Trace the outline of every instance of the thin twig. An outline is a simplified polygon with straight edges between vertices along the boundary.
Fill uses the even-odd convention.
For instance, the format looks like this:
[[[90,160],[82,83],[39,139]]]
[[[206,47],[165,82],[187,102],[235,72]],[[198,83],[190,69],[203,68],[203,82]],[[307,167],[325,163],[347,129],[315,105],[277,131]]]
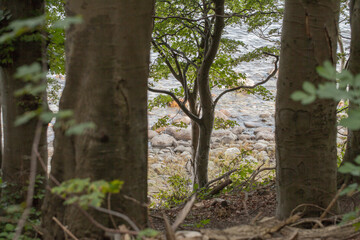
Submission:
[[[13,239],[13,240],[17,240],[20,238],[23,228],[30,213],[30,212],[33,202],[34,191],[36,178],[36,167],[37,169],[36,153],[40,142],[42,129],[42,121],[38,120],[33,141],[32,148],[30,163],[30,171],[29,182],[26,201],[26,207],[17,225],[15,235]]]
[[[64,226],[57,218],[53,216],[52,218],[55,222],[55,223],[59,225],[65,233],[69,235],[72,239],[77,240],[79,240],[76,236],[67,229],[68,228]]]
[[[111,208],[111,193],[109,193],[107,199],[107,209],[110,210]],[[117,226],[113,217],[111,214],[108,214],[110,219],[112,223],[114,228],[117,228]]]

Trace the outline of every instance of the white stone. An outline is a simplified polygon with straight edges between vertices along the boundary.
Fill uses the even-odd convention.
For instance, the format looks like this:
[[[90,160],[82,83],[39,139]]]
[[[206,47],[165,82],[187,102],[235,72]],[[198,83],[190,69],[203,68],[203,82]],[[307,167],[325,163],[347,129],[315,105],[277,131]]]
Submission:
[[[256,122],[244,122],[245,127],[250,128],[257,128],[261,126],[261,124]]]
[[[256,139],[258,140],[262,139],[267,140],[271,141],[269,140],[274,140],[274,134],[269,132],[258,132],[256,135]]]
[[[176,139],[173,137],[167,134],[160,134],[162,135],[158,135],[152,138],[151,141],[152,147],[157,147],[161,148],[172,147],[170,146],[176,147],[177,145]]]

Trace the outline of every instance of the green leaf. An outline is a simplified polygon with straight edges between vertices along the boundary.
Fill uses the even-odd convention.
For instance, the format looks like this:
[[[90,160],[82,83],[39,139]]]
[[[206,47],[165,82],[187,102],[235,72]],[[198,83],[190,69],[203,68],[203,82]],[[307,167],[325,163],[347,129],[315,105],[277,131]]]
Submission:
[[[358,164],[360,165],[360,155],[356,157],[354,161]]]
[[[37,82],[42,79],[45,79],[46,75],[46,73],[42,71],[42,68],[40,64],[41,63],[35,62],[30,65],[25,65],[18,67],[14,76],[16,78],[21,79],[25,81],[30,81]]]
[[[83,123],[77,124],[73,126],[66,130],[65,135],[68,136],[75,135],[79,135],[83,134],[85,130],[89,129],[93,129],[97,126],[92,122],[85,122],[87,123]]]
[[[301,100],[305,99],[309,98],[309,95],[302,91],[295,91],[295,92],[291,94],[291,99],[295,101],[303,101]]]
[[[348,118],[342,119],[341,119],[339,124],[342,126],[347,127],[352,130],[359,130],[360,128],[360,111],[358,110],[349,110],[348,113]]]
[[[312,83],[308,82],[304,82],[303,84],[303,88],[305,91],[311,95],[315,95],[316,93],[316,88]]]
[[[19,126],[28,122],[32,119],[38,115],[37,111],[31,111],[27,112],[20,116],[16,119],[14,124],[16,125],[14,126]]]
[[[342,173],[349,173],[355,176],[360,176],[360,167],[348,162],[345,162],[344,165],[339,168],[339,172]]]
[[[358,189],[358,184],[356,183],[352,183],[354,184],[351,184],[344,189],[344,190],[339,194],[343,196],[344,195],[351,194]]]
[[[324,78],[330,80],[336,80],[336,70],[333,65],[332,65],[330,61],[325,61],[323,65],[324,66],[318,66],[316,69],[319,75]]]
[[[15,229],[15,225],[11,224],[9,224],[9,223],[5,225],[5,231],[10,232],[14,231]]]

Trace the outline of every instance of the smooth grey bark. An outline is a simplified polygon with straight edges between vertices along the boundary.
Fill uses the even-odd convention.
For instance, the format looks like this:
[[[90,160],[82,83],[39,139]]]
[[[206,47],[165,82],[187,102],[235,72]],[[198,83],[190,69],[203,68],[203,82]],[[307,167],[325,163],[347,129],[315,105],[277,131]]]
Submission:
[[[12,187],[8,189],[8,193],[19,191],[25,186],[29,178],[31,148],[33,143],[37,119],[31,120],[25,124],[18,126],[14,125],[16,118],[24,114],[25,112],[35,110],[46,105],[46,94],[40,96],[26,95],[15,97],[14,92],[19,89],[24,87],[26,83],[21,80],[14,77],[18,67],[25,65],[30,65],[37,61],[43,67],[43,52],[44,50],[42,40],[23,40],[22,37],[18,37],[10,43],[3,43],[1,52],[2,62],[0,66],[1,96],[3,119],[3,125],[4,145],[2,163],[3,181],[10,183]],[[25,1],[17,0],[12,1],[0,0],[0,5],[4,11],[10,14],[10,20],[3,19],[0,25],[0,27],[6,27],[11,21],[35,17],[39,16],[44,14],[44,0]],[[47,127],[45,124],[42,134],[39,147],[40,154],[43,159],[47,159],[47,136],[46,131]],[[27,34],[27,35],[36,34],[41,34],[38,30]],[[8,47],[13,47],[13,51],[7,51]],[[37,173],[45,175],[43,171]],[[25,197],[26,192],[22,193]]]
[[[336,104],[330,100],[317,100],[309,105],[303,105],[290,99],[290,95],[297,90],[302,90],[303,81],[307,81],[316,85],[325,81],[316,72],[315,68],[326,60],[330,60],[335,66],[336,62],[337,30],[340,0],[320,0],[316,1],[286,0],[282,35],[279,76],[277,86],[275,127],[277,175],[276,179],[277,189],[277,217],[281,219],[287,218],[295,207],[304,203],[313,204],[326,208],[336,193],[336,171],[337,167],[336,146]],[[308,207],[304,215],[311,216],[316,215],[322,210]]]
[[[360,74],[360,1],[351,0],[350,5],[350,16],[351,34],[350,57],[348,63],[348,69],[351,73],[355,75]],[[348,132],[346,149],[343,162],[350,162],[354,163],[356,156],[360,155],[360,130],[353,131],[349,129]],[[349,104],[349,109],[360,108],[351,102]],[[344,175],[340,173],[339,179],[342,183],[345,179]],[[348,175],[346,178],[349,178],[345,181],[349,181],[352,176]]]
[[[124,181],[124,185],[119,194],[111,196],[111,209],[124,213],[140,227],[145,227],[147,222],[147,165],[147,85],[154,0],[109,0],[105,2],[92,0],[69,0],[66,7],[69,16],[80,14],[84,18],[82,23],[71,27],[66,34],[66,85],[60,101],[60,110],[69,109],[73,110],[76,122],[94,122],[97,126],[95,130],[88,130],[82,135],[69,137],[65,136],[63,129],[56,129],[55,133],[54,154],[52,161],[52,175],[60,181],[68,180],[74,178],[90,178],[94,180],[103,179],[107,181],[117,179]],[[55,216],[68,227],[70,231],[80,238],[104,239],[104,231],[96,227],[84,216],[78,208],[71,206],[63,206],[61,200],[47,191],[43,210],[43,227],[48,230],[43,239],[64,239],[63,232],[51,219]],[[89,210],[91,216],[106,227],[113,228],[109,215]],[[137,200],[136,201],[125,199],[125,195]],[[56,184],[51,183],[51,187]]]

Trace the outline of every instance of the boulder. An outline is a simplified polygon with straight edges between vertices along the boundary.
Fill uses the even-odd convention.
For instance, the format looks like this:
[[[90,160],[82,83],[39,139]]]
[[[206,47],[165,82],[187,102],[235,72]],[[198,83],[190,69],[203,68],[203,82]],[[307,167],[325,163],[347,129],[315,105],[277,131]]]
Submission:
[[[162,135],[158,135],[152,138],[151,141],[152,147],[164,148],[169,147],[176,147],[177,145],[176,139],[173,137],[167,134],[160,134]]]
[[[150,140],[154,137],[158,135],[158,133],[156,131],[152,130],[148,130],[148,139]]]
[[[172,126],[170,126],[166,128],[165,132],[170,135],[174,137],[175,139],[180,140],[186,141],[191,140],[191,129],[189,128],[183,129],[185,128],[180,128]]]
[[[260,140],[261,139],[271,141],[269,140],[274,140],[274,133],[268,132],[258,132],[256,135],[256,140]]]
[[[184,116],[180,118],[177,118],[173,121],[176,123],[178,123],[182,122],[188,125],[191,123],[191,119],[188,117],[186,116]]]

